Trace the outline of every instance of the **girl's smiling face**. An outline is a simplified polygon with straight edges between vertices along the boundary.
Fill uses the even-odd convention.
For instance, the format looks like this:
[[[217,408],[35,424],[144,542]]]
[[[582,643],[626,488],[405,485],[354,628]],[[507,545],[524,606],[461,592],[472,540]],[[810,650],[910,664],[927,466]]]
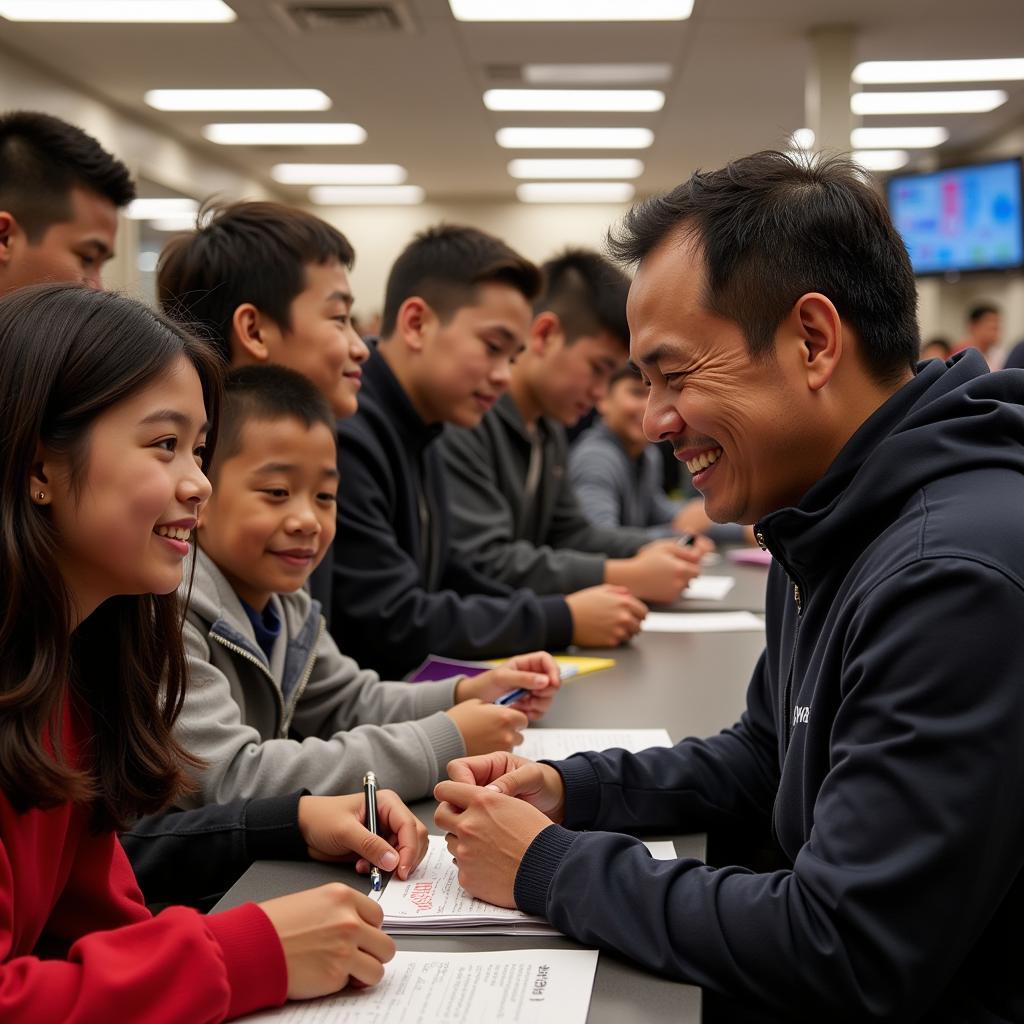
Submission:
[[[151,383],[109,408],[94,421],[82,451],[82,468],[74,474],[68,460],[41,449],[30,483],[34,498],[43,493],[58,537],[58,565],[75,604],[75,621],[81,621],[106,599],[116,595],[172,592],[179,584],[199,510],[212,491],[201,465],[208,423],[200,379],[191,362],[182,355]]]

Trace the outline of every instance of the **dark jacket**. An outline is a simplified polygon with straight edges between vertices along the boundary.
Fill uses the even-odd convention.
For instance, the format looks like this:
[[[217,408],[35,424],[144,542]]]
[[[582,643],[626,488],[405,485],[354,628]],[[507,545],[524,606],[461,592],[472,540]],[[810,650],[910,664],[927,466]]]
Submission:
[[[576,939],[622,950],[652,969],[771,1008],[785,1021],[1004,1022],[1024,1020],[1024,987],[1019,969],[1024,923],[1024,684],[1024,373],[988,373],[979,354],[970,351],[948,366],[932,360],[861,427],[799,506],[771,513],[756,526],[775,558],[767,591],[767,646],[750,684],[747,709],[737,725],[706,741],[688,740],[660,752],[586,754],[558,764],[567,787],[567,828],[551,825],[530,846],[517,877],[516,898],[522,910],[543,913]],[[574,828],[695,830],[741,820],[769,823],[792,868],[767,875],[692,862],[653,863],[630,838],[602,833],[576,834]]]
[[[358,662],[394,679],[413,668],[430,653],[465,658],[505,656],[543,647],[561,649],[571,641],[572,627],[570,608],[560,596],[539,597],[528,590],[515,590],[474,570],[451,549],[446,490],[436,440],[442,428],[424,424],[384,359],[375,351],[365,365],[359,412],[339,425],[339,468],[341,477],[335,545],[331,631]]]
[[[464,560],[480,571],[511,586],[526,586],[538,592],[566,594],[604,582],[606,558],[629,558],[651,538],[641,528],[594,526],[582,512],[569,476],[567,444],[564,427],[544,417],[536,423],[540,460],[534,493],[526,493],[533,442],[514,400],[505,393],[472,431],[448,427],[441,442],[447,476],[454,546]]]

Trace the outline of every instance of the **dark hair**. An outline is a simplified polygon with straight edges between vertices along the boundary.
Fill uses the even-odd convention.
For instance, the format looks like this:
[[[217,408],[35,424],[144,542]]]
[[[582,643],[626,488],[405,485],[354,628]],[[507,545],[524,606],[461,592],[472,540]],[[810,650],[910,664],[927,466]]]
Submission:
[[[57,564],[58,537],[46,509],[31,502],[28,482],[39,442],[68,458],[73,488],[80,484],[86,467],[91,427],[109,408],[158,380],[172,363],[184,355],[199,373],[208,417],[214,423],[219,406],[220,362],[208,347],[141,304],[115,294],[68,285],[45,285],[18,289],[0,301],[0,416],[4,425],[0,445],[0,625],[0,788],[18,808],[51,807],[68,800],[91,805],[96,827],[122,827],[140,815],[161,809],[188,785],[182,771],[200,764],[180,747],[170,731],[184,699],[187,669],[182,641],[183,608],[177,594],[116,596],[102,603],[72,634],[71,598]],[[61,716],[69,700],[90,714],[89,762],[69,766],[60,748]]]
[[[968,323],[974,325],[985,316],[991,314],[1000,314],[1000,308],[990,303],[982,303],[972,307],[968,313]]]
[[[628,350],[630,333],[626,317],[626,302],[631,280],[622,270],[597,252],[583,249],[568,249],[559,256],[544,263],[541,268],[544,280],[544,289],[533,305],[535,313],[549,311],[558,315],[569,344],[583,337],[608,332]]]
[[[217,457],[213,469],[215,474],[219,464],[237,454],[241,446],[241,431],[247,423],[254,420],[268,422],[284,419],[297,419],[308,429],[319,423],[326,425],[333,437],[337,421],[328,402],[312,382],[303,375],[284,367],[274,364],[242,367],[231,371],[226,376],[219,428]]]
[[[163,312],[215,343],[227,363],[231,360],[232,317],[238,306],[251,303],[284,330],[291,328],[291,303],[307,286],[306,268],[311,264],[323,265],[335,261],[351,269],[355,252],[346,237],[331,225],[307,211],[274,202],[243,201],[223,206],[207,203],[199,213],[197,230],[173,238],[163,250],[158,263],[157,292]]]
[[[90,135],[61,119],[39,112],[15,111],[0,115],[0,209],[13,213],[31,244],[37,243],[51,225],[72,219],[70,192],[74,186],[83,187],[108,199],[117,207],[123,207],[136,197],[135,185],[125,165],[110,154]]]
[[[922,350],[935,346],[940,348],[948,355],[952,350],[952,346],[949,340],[944,337],[933,337],[922,343]]]
[[[673,232],[690,233],[702,252],[705,266],[704,301],[707,309],[740,325],[754,358],[772,358],[775,330],[801,295],[815,290],[827,296],[858,334],[865,363],[875,379],[889,383],[914,367],[919,349],[915,282],[907,252],[881,199],[854,162],[835,156],[803,157],[768,150],[734,161],[718,171],[698,172],[668,194],[639,203],[626,216],[618,234],[609,233],[611,255],[626,263],[639,262]]]
[[[387,281],[380,336],[387,339],[395,330],[398,312],[403,302],[414,296],[422,297],[442,322],[447,322],[458,310],[475,302],[478,286],[488,283],[504,283],[520,292],[531,302],[541,290],[541,276],[538,268],[499,239],[477,229],[453,225],[438,225],[418,234],[402,252],[392,267]]]

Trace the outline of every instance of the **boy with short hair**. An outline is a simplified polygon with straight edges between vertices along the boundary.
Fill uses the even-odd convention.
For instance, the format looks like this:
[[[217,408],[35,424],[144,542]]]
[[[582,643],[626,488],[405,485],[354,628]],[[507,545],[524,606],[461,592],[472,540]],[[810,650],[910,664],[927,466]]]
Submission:
[[[365,771],[373,767],[382,783],[407,799],[425,797],[458,750],[512,748],[529,716],[542,714],[558,684],[558,671],[548,654],[524,655],[483,675],[415,685],[384,682],[343,655],[325,629],[317,602],[303,590],[303,584],[334,538],[337,475],[333,412],[309,380],[282,367],[246,367],[229,375],[221,418],[221,434],[211,470],[215,493],[201,512],[197,529],[198,546],[184,633],[192,684],[176,726],[183,745],[205,761],[194,803],[284,794],[298,787],[325,794],[357,791]],[[511,707],[485,703],[521,686],[531,693]]]
[[[669,498],[661,485],[662,460],[656,447],[649,442],[644,432],[643,419],[649,392],[637,367],[628,363],[612,375],[606,395],[596,403],[601,417],[574,441],[569,450],[569,475],[584,514],[594,525],[611,528],[625,526],[642,529],[651,540],[683,533],[699,533],[718,543],[755,543],[751,529],[737,524],[715,524],[707,517],[702,496],[677,501]]]
[[[472,568],[451,546],[447,495],[436,440],[445,422],[462,428],[475,426],[508,386],[510,362],[524,346],[531,318],[530,301],[541,287],[538,269],[497,239],[469,227],[443,226],[418,235],[394,263],[387,286],[381,341],[366,365],[359,412],[340,426],[340,468],[344,483],[335,553],[332,631],[362,661],[390,674],[403,674],[430,652],[458,657],[489,657],[535,647],[562,648],[572,642],[593,646],[623,642],[637,631],[646,609],[621,588],[593,588],[569,595],[540,597],[527,589],[516,590]]]
[[[512,368],[509,389],[472,431],[447,430],[443,440],[455,548],[478,571],[512,586],[527,586],[540,593],[565,593],[602,583],[623,585],[641,599],[671,603],[698,572],[698,553],[665,540],[653,542],[643,528],[593,525],[583,512],[569,478],[566,430],[606,394],[610,376],[626,362],[630,336],[624,313],[629,277],[594,251],[570,250],[543,265],[545,288],[536,300],[527,346]]]

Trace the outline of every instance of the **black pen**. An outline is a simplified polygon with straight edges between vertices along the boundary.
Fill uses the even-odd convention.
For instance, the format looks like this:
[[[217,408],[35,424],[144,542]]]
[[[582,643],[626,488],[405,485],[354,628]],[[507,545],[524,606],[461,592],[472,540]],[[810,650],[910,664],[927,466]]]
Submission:
[[[365,801],[366,828],[374,834],[378,834],[377,783],[375,772],[369,771],[364,776],[363,784]],[[375,865],[370,866],[371,892],[378,892],[382,891],[382,877],[380,869]]]
[[[691,546],[695,543],[696,537],[693,533],[683,532],[676,537],[676,544],[681,547],[687,547]]]

